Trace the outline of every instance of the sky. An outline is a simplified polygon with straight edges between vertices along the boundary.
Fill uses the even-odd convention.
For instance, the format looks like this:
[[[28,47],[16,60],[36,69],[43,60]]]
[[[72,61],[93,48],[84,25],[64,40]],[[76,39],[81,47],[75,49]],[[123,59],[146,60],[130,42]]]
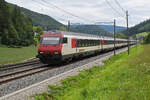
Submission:
[[[7,2],[12,3],[17,5],[31,10],[40,13],[45,14],[52,17],[58,21],[64,24],[67,24],[67,22],[69,19],[72,24],[78,23],[83,24],[94,24],[100,22],[113,22],[114,19],[116,19],[116,25],[119,26],[126,26],[126,15],[125,11],[128,10],[129,14],[129,27],[133,26],[141,22],[150,18],[150,8],[149,3],[150,5],[150,0],[6,0]],[[118,4],[119,2],[120,6]]]

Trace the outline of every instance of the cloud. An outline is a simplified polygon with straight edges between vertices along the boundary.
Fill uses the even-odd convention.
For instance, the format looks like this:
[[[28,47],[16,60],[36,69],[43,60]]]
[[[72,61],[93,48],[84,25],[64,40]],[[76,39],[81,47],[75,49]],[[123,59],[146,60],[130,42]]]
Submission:
[[[16,4],[20,6],[37,12],[48,15],[65,24],[66,24],[68,20],[71,20],[71,22],[76,23],[93,23],[97,21],[113,21],[113,19],[116,19],[118,25],[124,26],[126,25],[125,14],[119,7],[115,2],[114,0],[107,0],[120,14],[118,14],[107,4],[106,0],[65,0],[44,0],[47,2],[45,3],[41,1],[43,0],[5,0],[8,2]],[[148,19],[150,15],[150,6],[147,4],[150,4],[150,1],[148,0],[118,0],[118,1],[125,10],[129,10],[129,16],[130,14],[129,21],[129,25],[132,26],[139,23],[144,20]],[[70,12],[74,15],[81,17],[82,18],[77,18],[65,13],[61,10],[59,8],[63,9],[68,12]],[[124,16],[123,18],[119,16],[121,15]]]

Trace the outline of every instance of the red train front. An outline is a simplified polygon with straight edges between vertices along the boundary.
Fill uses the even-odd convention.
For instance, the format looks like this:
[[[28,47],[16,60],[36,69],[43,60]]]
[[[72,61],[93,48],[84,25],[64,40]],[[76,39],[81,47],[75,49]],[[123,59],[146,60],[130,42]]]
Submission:
[[[57,63],[62,60],[61,50],[62,48],[62,41],[61,43],[63,35],[55,34],[51,35],[53,34],[44,34],[46,35],[42,35],[42,37],[41,37],[38,49],[38,55],[37,57],[44,63]]]

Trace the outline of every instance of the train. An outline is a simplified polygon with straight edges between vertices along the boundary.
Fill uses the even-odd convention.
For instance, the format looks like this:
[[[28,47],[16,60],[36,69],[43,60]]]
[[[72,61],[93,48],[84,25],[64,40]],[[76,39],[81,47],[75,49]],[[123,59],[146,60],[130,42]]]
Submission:
[[[129,41],[130,46],[131,45],[134,45],[136,42],[136,40],[131,40],[116,38],[114,42],[114,38],[110,37],[99,36],[95,35],[80,33],[71,32],[55,30],[56,31],[49,31],[45,33],[47,34],[42,35],[38,46],[38,53],[37,58],[39,58],[42,63],[49,64],[56,64],[60,63],[64,61],[69,61],[75,58],[78,58],[94,54],[96,54],[103,51],[109,50],[113,50],[114,48],[114,43],[116,48],[119,48],[127,46]]]

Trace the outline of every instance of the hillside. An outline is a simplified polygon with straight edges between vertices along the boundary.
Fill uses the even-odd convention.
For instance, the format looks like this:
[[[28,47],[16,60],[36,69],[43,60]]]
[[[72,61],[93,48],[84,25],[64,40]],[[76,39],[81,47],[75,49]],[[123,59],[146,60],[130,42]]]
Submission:
[[[95,35],[106,36],[112,37],[113,35],[113,34],[108,32],[102,28],[96,25],[72,25],[71,27],[77,30],[77,32],[86,33]]]
[[[22,7],[20,7],[16,5],[10,4],[13,8],[14,7],[20,8],[21,11],[26,15],[30,17],[33,23],[33,25],[37,26],[41,26],[44,30],[51,30],[58,29],[62,26],[64,25],[62,24],[51,17],[47,15],[41,14],[27,9]]]
[[[113,34],[114,30],[114,26],[112,25],[99,25],[99,26],[109,32],[112,32]],[[119,33],[119,31],[122,31],[126,29],[126,27],[118,26],[116,26],[116,33]]]
[[[150,32],[150,19],[145,21],[144,21],[138,24],[133,27],[129,28],[129,31],[128,35],[132,36],[138,33],[146,32]],[[122,32],[125,33],[126,33],[126,29],[125,31]]]
[[[25,46],[29,45],[33,43],[33,28],[31,19],[20,11],[20,9],[15,7],[14,8],[9,5],[4,1],[6,0],[0,0],[0,39],[1,37],[0,43],[7,45],[18,45]]]

